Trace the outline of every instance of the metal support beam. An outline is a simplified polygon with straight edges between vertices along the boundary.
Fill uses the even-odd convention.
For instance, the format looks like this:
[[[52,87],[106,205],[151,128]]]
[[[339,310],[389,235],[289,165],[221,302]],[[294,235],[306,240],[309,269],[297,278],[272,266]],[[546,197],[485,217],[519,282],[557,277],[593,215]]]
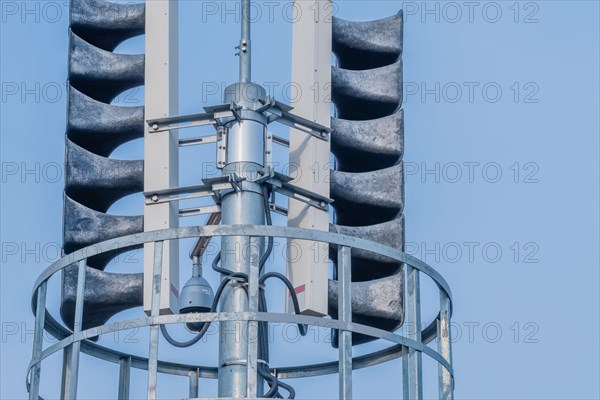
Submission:
[[[340,286],[340,292],[338,298],[338,319],[345,323],[352,323],[352,310],[351,301],[352,297],[351,288],[351,248],[344,246],[340,246],[338,253],[338,283]],[[348,331],[339,330],[339,398],[343,400],[352,400],[352,333]]]
[[[440,312],[438,322],[438,351],[446,360],[452,366],[450,319],[450,298],[440,289]],[[453,400],[453,379],[449,371],[443,366],[440,363],[438,367],[439,387],[439,398],[443,400]]]
[[[407,330],[407,337],[418,342],[422,342],[421,333],[420,296],[420,288],[419,271],[411,266],[406,265],[407,281],[407,316],[406,320]],[[410,348],[407,356],[408,376],[408,381],[404,384],[408,386],[408,398],[411,400],[420,400],[423,398],[422,375],[422,355],[420,351]]]
[[[407,348],[406,347],[406,352],[402,357],[402,377],[403,399],[405,400],[409,400],[408,379],[409,374],[408,373],[408,353],[409,349]]]
[[[153,272],[152,279],[151,317],[157,317],[160,312],[161,284],[163,253],[163,241],[154,242]],[[159,325],[151,325],[150,330],[149,359],[148,360],[148,381],[147,396],[148,400],[152,400],[156,398],[156,390],[158,366],[158,341]]]
[[[146,22],[145,67],[145,116],[159,119],[178,114],[178,7],[179,1],[147,1],[145,5]],[[179,142],[177,129],[155,133],[152,127],[146,124],[144,138],[144,192],[173,188],[178,186],[178,163]],[[161,306],[161,314],[169,314],[178,311],[179,267],[178,241],[165,242],[164,255]],[[179,207],[177,201],[160,204],[146,204],[144,208],[144,230],[149,231],[177,227],[179,223]],[[153,257],[153,245],[144,245],[144,310],[149,314],[151,306]]]
[[[247,368],[247,392],[246,397],[251,398],[256,398],[258,389],[257,385],[258,381],[257,369],[258,351],[258,321],[250,321],[248,324],[248,331],[247,335],[248,345]],[[248,254],[246,255],[249,273],[248,298],[249,298],[248,311],[253,312],[258,312],[259,308],[259,261],[261,252],[259,248],[252,246],[252,237],[248,236],[247,243]]]
[[[314,17],[302,17],[293,23],[292,40],[292,64],[291,81],[300,88],[301,92],[315,94],[299,96],[292,102],[297,119],[291,124],[289,146],[289,165],[296,167],[296,171],[289,173],[295,178],[293,182],[295,186],[328,198],[330,189],[329,180],[330,141],[322,139],[329,137],[323,130],[313,132],[309,135],[295,122],[308,120],[321,126],[329,127],[330,123],[331,65],[332,43],[332,23],[326,17],[331,11],[332,0],[307,1],[295,0],[293,9],[301,15]],[[289,252],[287,265],[287,275],[295,288],[300,288],[298,295],[301,312],[311,315],[326,315],[328,310],[327,290],[328,281],[327,268],[329,248],[327,244],[293,239],[288,241]],[[309,205],[297,199],[290,199],[288,209],[288,226],[326,231],[329,231],[329,211]],[[288,296],[288,309],[291,309],[291,302]],[[317,137],[311,135],[318,132]]]
[[[119,379],[118,400],[129,400],[130,384],[131,362],[131,357],[122,357],[119,362]]]
[[[65,398],[69,400],[75,400],[77,396],[78,373],[79,367],[80,350],[81,342],[73,342],[69,351],[65,373]],[[86,271],[86,260],[84,259],[79,262],[77,288],[74,321],[74,327],[73,332],[77,333],[81,332],[83,315],[84,296]]]
[[[47,281],[44,281],[38,289],[37,294],[36,309],[34,335],[34,344],[32,356],[32,360],[38,360],[42,355],[46,306]],[[29,400],[38,400],[39,396],[39,392],[41,369],[41,361],[36,364],[32,370],[31,375],[29,393]]]
[[[68,366],[70,361],[72,346],[68,346],[63,349],[62,375],[61,380],[61,387],[60,398],[63,399],[67,398],[67,377],[69,373],[69,369]]]
[[[199,370],[197,369],[189,372],[189,399],[198,398],[199,394]]]
[[[118,400],[129,400],[130,388],[131,361],[131,356],[127,357],[122,357],[119,362],[119,379]]]
[[[227,126],[227,143],[226,164],[223,170],[224,175],[234,174],[245,182],[237,190],[224,194],[221,203],[222,225],[246,224],[251,225],[263,225],[265,221],[265,209],[261,183],[252,181],[264,167],[266,127],[266,121],[261,119],[258,113],[252,115],[251,111],[256,99],[265,97],[266,93],[262,87],[249,83],[237,83],[225,89],[226,102],[233,101],[242,107],[243,114],[254,118],[231,121]],[[254,345],[243,337],[254,324],[242,321],[222,322],[220,326],[219,373],[219,397],[241,398],[249,396],[247,390],[258,392],[258,384],[255,379],[256,373],[256,365],[250,365],[249,355],[255,354]],[[247,257],[255,251],[262,253],[264,238],[253,237],[248,245],[248,237],[240,236],[230,236],[221,238],[221,267],[233,272],[257,275],[254,262],[248,263]],[[240,284],[229,284],[221,295],[221,312],[245,312],[250,308],[249,295]],[[257,98],[248,98],[248,93],[254,93]]]

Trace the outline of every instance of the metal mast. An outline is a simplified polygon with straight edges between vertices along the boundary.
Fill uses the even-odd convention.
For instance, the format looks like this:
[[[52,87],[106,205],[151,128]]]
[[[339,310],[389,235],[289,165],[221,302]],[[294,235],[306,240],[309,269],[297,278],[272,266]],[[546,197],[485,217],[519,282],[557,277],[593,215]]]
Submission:
[[[339,399],[352,400],[352,371],[403,358],[402,384],[405,400],[423,398],[422,354],[438,362],[439,398],[452,400],[454,383],[451,350],[452,298],[449,285],[435,269],[404,252],[404,120],[402,106],[402,12],[384,19],[362,22],[347,21],[332,16],[333,0],[294,1],[294,9],[306,17],[293,22],[292,81],[303,94],[285,105],[251,81],[251,0],[240,0],[239,81],[225,88],[223,102],[191,115],[177,115],[178,63],[178,0],[123,4],[102,0],[70,0],[69,88],[66,135],[63,247],[65,256],[45,269],[33,286],[32,303],[35,319],[34,347],[26,381],[30,400],[49,397],[39,389],[43,361],[53,354],[64,353],[61,398],[77,399],[80,352],[119,366],[118,399],[129,399],[132,369],[147,370],[147,399],[157,399],[159,375],[188,379],[189,398],[198,400],[202,379],[218,379],[218,398],[295,398],[296,392],[288,380],[339,374]],[[331,327],[331,345],[338,350],[337,360],[299,365],[291,360],[282,365],[268,365],[269,323],[295,324],[303,337],[309,328]],[[179,153],[181,147],[215,145],[218,177],[201,176],[190,186],[179,185]],[[199,342],[212,324],[220,323],[218,364],[200,365],[194,351],[191,364],[171,360],[163,349],[190,348]],[[134,328],[149,328],[148,353],[128,352],[94,340]],[[421,330],[420,278],[431,279],[439,290],[439,313]],[[144,272],[105,271],[105,267],[121,253],[144,248]],[[211,265],[222,279],[215,292],[203,276],[202,255],[211,239],[219,237],[221,248]],[[270,277],[286,284],[287,313],[269,312],[265,295]],[[117,200],[140,191],[144,198],[144,215],[113,215],[108,208]],[[287,240],[285,273],[262,270],[273,248],[273,237]],[[198,240],[191,254],[191,278],[180,288],[178,248],[187,239]],[[115,160],[110,153],[123,143],[144,138],[144,160]],[[145,88],[144,107],[123,107],[111,103],[118,94],[142,84]],[[145,54],[130,55],[113,52],[120,42],[145,33]],[[284,148],[292,167],[291,173],[276,171],[272,162],[273,146]],[[353,347],[375,340],[388,342],[387,347],[353,357]],[[168,334],[169,325],[185,325],[195,336],[182,342]],[[181,218],[210,214],[205,225],[177,227]],[[273,122],[291,127],[289,139],[269,133],[266,127]],[[215,130],[195,137],[179,136],[182,129],[211,125]],[[60,322],[47,307],[47,297],[61,295]],[[143,306],[142,318],[111,320],[122,311]],[[271,211],[287,216],[287,226],[271,226]],[[54,276],[62,277],[59,291],[47,281]],[[213,200],[213,205],[187,203],[201,198]],[[283,195],[289,199],[288,209],[274,200]],[[44,332],[58,340],[46,346]],[[389,389],[401,390],[395,381]],[[405,324],[406,335],[397,330]],[[328,217],[335,210],[334,224]],[[335,265],[330,277],[329,262]],[[337,161],[331,169],[330,156]],[[431,344],[437,339],[437,352]]]
[[[265,89],[251,82],[250,7],[250,0],[241,0],[241,37],[239,47],[239,83],[231,85],[225,89],[225,103],[233,103],[239,106],[239,117],[226,124],[222,132],[226,136],[226,164],[222,174],[237,182],[236,189],[224,195],[221,206],[222,223],[226,225],[263,225],[265,221],[265,212],[262,183],[255,182],[264,165],[266,126],[267,122],[265,116],[253,110],[255,102],[266,96]],[[249,345],[256,355],[257,341],[248,340],[249,335],[256,338],[258,334],[256,322],[231,321],[221,323],[219,347],[219,387],[218,392],[220,397],[256,397],[256,366],[252,369],[248,368],[249,356]],[[263,251],[263,238],[223,237],[221,241],[221,262],[224,269],[256,278],[249,281],[253,283],[258,281],[258,259]],[[258,292],[257,287],[248,288],[248,295],[242,283],[227,286],[223,294],[221,312],[237,312],[258,311]],[[246,393],[247,383],[252,389],[252,393]]]
[[[250,0],[241,0],[241,31],[240,50],[239,54],[240,60],[239,66],[240,70],[239,77],[239,81],[243,83],[247,83],[251,82],[251,44],[250,37],[251,33],[250,12]]]

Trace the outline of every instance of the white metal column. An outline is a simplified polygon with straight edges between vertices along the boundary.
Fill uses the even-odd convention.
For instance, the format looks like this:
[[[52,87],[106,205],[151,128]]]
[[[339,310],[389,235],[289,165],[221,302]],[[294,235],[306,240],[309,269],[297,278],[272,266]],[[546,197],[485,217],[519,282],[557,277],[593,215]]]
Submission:
[[[145,100],[145,116],[157,118],[178,115],[178,0],[152,0],[146,2]],[[146,125],[144,139],[144,191],[165,189],[178,186],[178,135],[177,131],[149,133]],[[178,241],[164,242],[164,252],[162,272],[160,314],[178,312],[179,280]],[[148,231],[178,227],[178,202],[167,202],[160,204],[146,205],[144,211],[144,230]],[[144,310],[149,313],[151,306],[153,253],[153,245],[144,245]]]
[[[332,47],[331,0],[309,1],[294,1],[294,8],[301,17],[293,23],[292,52],[292,69],[291,80],[298,89],[297,97],[291,100],[295,114],[328,127],[330,126],[331,62]],[[293,239],[288,241],[287,260],[287,273],[297,293],[302,313],[313,315],[327,315],[328,255],[328,244]],[[289,149],[290,175],[295,178],[294,184],[315,193],[329,197],[330,142],[321,140],[291,128]],[[288,226],[328,231],[329,227],[329,213],[310,206],[297,200],[289,199]]]

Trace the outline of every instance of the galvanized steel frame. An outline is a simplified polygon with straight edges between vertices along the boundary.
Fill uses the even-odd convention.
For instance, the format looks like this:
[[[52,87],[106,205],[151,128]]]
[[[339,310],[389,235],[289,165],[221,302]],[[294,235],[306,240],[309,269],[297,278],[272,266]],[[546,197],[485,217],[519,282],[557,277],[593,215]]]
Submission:
[[[448,284],[438,272],[423,262],[401,251],[372,241],[335,233],[307,229],[273,226],[239,225],[215,225],[177,228],[146,232],[113,239],[84,248],[65,256],[48,267],[35,282],[32,295],[32,306],[35,316],[34,347],[26,381],[30,399],[38,400],[41,369],[41,362],[50,355],[64,349],[68,349],[65,397],[75,400],[77,393],[78,363],[80,351],[98,358],[120,364],[119,399],[128,399],[131,368],[148,370],[148,399],[156,399],[156,379],[158,373],[189,377],[190,398],[198,396],[198,378],[217,379],[217,367],[193,365],[158,360],[158,327],[162,324],[179,324],[193,322],[233,321],[297,323],[336,329],[340,332],[339,358],[337,362],[271,368],[278,378],[299,378],[339,373],[339,399],[352,399],[352,370],[372,366],[404,356],[403,363],[404,389],[405,399],[422,399],[421,357],[424,353],[438,362],[438,385],[440,399],[452,399],[454,382],[451,354],[450,324],[452,312],[452,296]],[[160,280],[164,240],[200,237],[219,236],[273,237],[300,239],[339,245],[340,275],[339,320],[301,315],[258,312],[256,302],[247,313],[211,313],[159,316],[160,292]],[[148,317],[111,323],[81,331],[81,324],[85,283],[85,267],[87,258],[113,250],[137,245],[154,242],[154,267],[152,303],[152,314]],[[351,322],[351,248],[366,250],[395,259],[407,265],[407,323],[417,323],[407,336]],[[79,264],[76,310],[73,332],[60,323],[46,310],[47,282],[54,274],[75,263]],[[131,328],[150,326],[149,359],[107,348],[86,340],[87,338]],[[420,322],[419,273],[428,275],[438,285],[440,296],[440,313],[424,330],[418,329]],[[386,349],[352,358],[352,331],[395,343]],[[253,270],[250,276],[250,295],[253,300],[258,289],[258,271]],[[43,330],[60,340],[43,349]],[[256,348],[250,347],[247,363],[255,367],[257,360]],[[438,351],[426,345],[438,337]],[[256,396],[256,385],[247,388],[252,399]],[[256,375],[256,368],[247,368],[249,374]],[[249,386],[257,380],[249,379]]]

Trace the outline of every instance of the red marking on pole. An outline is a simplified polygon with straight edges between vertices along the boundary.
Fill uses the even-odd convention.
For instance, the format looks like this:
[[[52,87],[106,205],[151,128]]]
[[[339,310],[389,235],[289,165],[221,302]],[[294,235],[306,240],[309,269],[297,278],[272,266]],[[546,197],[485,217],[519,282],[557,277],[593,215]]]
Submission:
[[[305,288],[305,284],[303,284],[295,288],[295,293],[298,294],[299,294],[305,291],[306,287]]]
[[[179,297],[179,293],[176,287],[171,283],[170,285],[170,289],[174,294],[178,299]]]

